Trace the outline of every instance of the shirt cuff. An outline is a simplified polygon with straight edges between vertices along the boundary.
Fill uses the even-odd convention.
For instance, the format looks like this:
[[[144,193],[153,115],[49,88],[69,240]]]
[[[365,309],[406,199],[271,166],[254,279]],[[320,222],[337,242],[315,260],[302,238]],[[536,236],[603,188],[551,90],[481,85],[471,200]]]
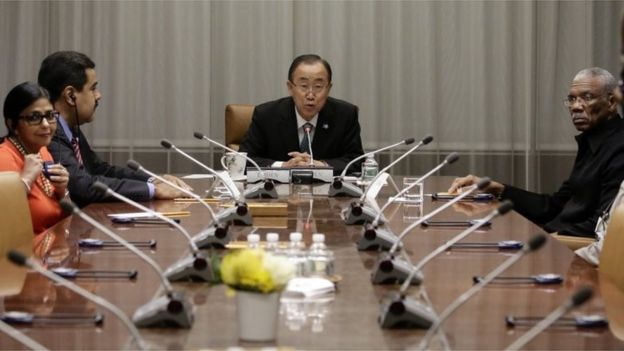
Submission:
[[[284,162],[282,161],[276,161],[270,166],[276,168],[281,168]]]
[[[155,185],[153,183],[149,182],[147,183],[149,195],[150,200],[151,199],[153,199],[155,194]]]

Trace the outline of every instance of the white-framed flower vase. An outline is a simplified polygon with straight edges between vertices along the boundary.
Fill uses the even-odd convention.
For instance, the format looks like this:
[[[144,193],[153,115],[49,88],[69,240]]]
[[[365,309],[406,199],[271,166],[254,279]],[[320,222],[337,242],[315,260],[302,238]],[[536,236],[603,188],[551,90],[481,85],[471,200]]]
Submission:
[[[276,340],[279,314],[280,295],[279,291],[268,293],[264,293],[244,291],[236,291],[237,307],[238,329],[239,339],[243,341],[260,342],[269,342]]]

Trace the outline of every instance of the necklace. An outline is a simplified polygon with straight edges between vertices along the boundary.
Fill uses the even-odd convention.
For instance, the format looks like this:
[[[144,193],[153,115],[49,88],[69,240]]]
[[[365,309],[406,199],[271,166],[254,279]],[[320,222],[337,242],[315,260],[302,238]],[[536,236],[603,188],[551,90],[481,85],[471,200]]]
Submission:
[[[48,179],[41,172],[36,180],[36,184],[41,188],[48,197],[54,197],[54,188]],[[12,136],[8,138],[11,142],[18,150],[23,156],[27,155],[28,153],[22,143],[15,137]]]

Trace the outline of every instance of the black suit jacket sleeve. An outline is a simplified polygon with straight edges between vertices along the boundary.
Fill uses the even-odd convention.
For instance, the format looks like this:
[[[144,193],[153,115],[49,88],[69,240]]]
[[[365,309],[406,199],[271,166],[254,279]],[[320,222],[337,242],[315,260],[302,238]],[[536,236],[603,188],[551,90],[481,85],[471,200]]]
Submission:
[[[71,200],[81,207],[85,206],[93,202],[110,201],[114,198],[104,196],[92,190],[91,187],[94,182],[99,181],[105,184],[113,190],[136,201],[150,201],[149,190],[146,181],[149,177],[142,172],[135,172],[127,168],[112,166],[100,159],[91,148],[83,134],[79,134],[81,156],[83,160],[83,166],[79,165],[70,143],[60,125],[48,148],[56,162],[62,164],[68,171],[70,175],[68,184]]]

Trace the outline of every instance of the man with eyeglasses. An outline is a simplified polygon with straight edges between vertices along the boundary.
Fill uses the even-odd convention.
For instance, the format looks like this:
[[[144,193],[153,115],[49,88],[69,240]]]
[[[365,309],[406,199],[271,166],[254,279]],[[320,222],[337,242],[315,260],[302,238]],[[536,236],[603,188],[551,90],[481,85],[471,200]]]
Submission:
[[[617,102],[614,96],[614,91],[617,87],[617,81],[609,71],[595,67],[581,70],[574,78],[563,104],[568,108],[573,125],[581,133],[575,136],[578,146],[576,158],[569,178],[565,180],[557,192],[550,194],[538,194],[497,182],[492,182],[486,191],[502,198],[513,200],[515,210],[550,233],[565,235],[595,238],[595,229],[598,217],[608,209],[624,177],[624,122],[617,112]],[[464,187],[478,182],[479,178],[471,175],[454,180],[448,192],[456,193]]]
[[[93,121],[96,109],[102,96],[97,87],[98,83],[95,70],[95,63],[84,54],[72,51],[60,51],[50,55],[43,60],[38,75],[38,83],[48,90],[55,109],[60,112],[59,125],[48,148],[55,161],[66,167],[70,174],[68,187],[72,201],[81,207],[93,202],[113,200],[91,189],[92,184],[97,181],[103,182],[113,190],[136,201],[147,201],[151,199],[171,199],[184,195],[163,183],[153,182],[147,174],[122,167],[111,165],[101,160],[92,149],[79,126]],[[173,176],[164,175],[170,180],[188,188],[184,182]]]
[[[245,152],[261,166],[285,167],[331,166],[335,174],[339,174],[350,161],[363,153],[361,140],[357,106],[328,96],[332,86],[332,72],[329,63],[318,55],[307,54],[299,56],[293,60],[288,73],[287,88],[290,96],[255,106],[251,124],[241,145],[240,151]],[[351,171],[358,169],[352,166]]]

